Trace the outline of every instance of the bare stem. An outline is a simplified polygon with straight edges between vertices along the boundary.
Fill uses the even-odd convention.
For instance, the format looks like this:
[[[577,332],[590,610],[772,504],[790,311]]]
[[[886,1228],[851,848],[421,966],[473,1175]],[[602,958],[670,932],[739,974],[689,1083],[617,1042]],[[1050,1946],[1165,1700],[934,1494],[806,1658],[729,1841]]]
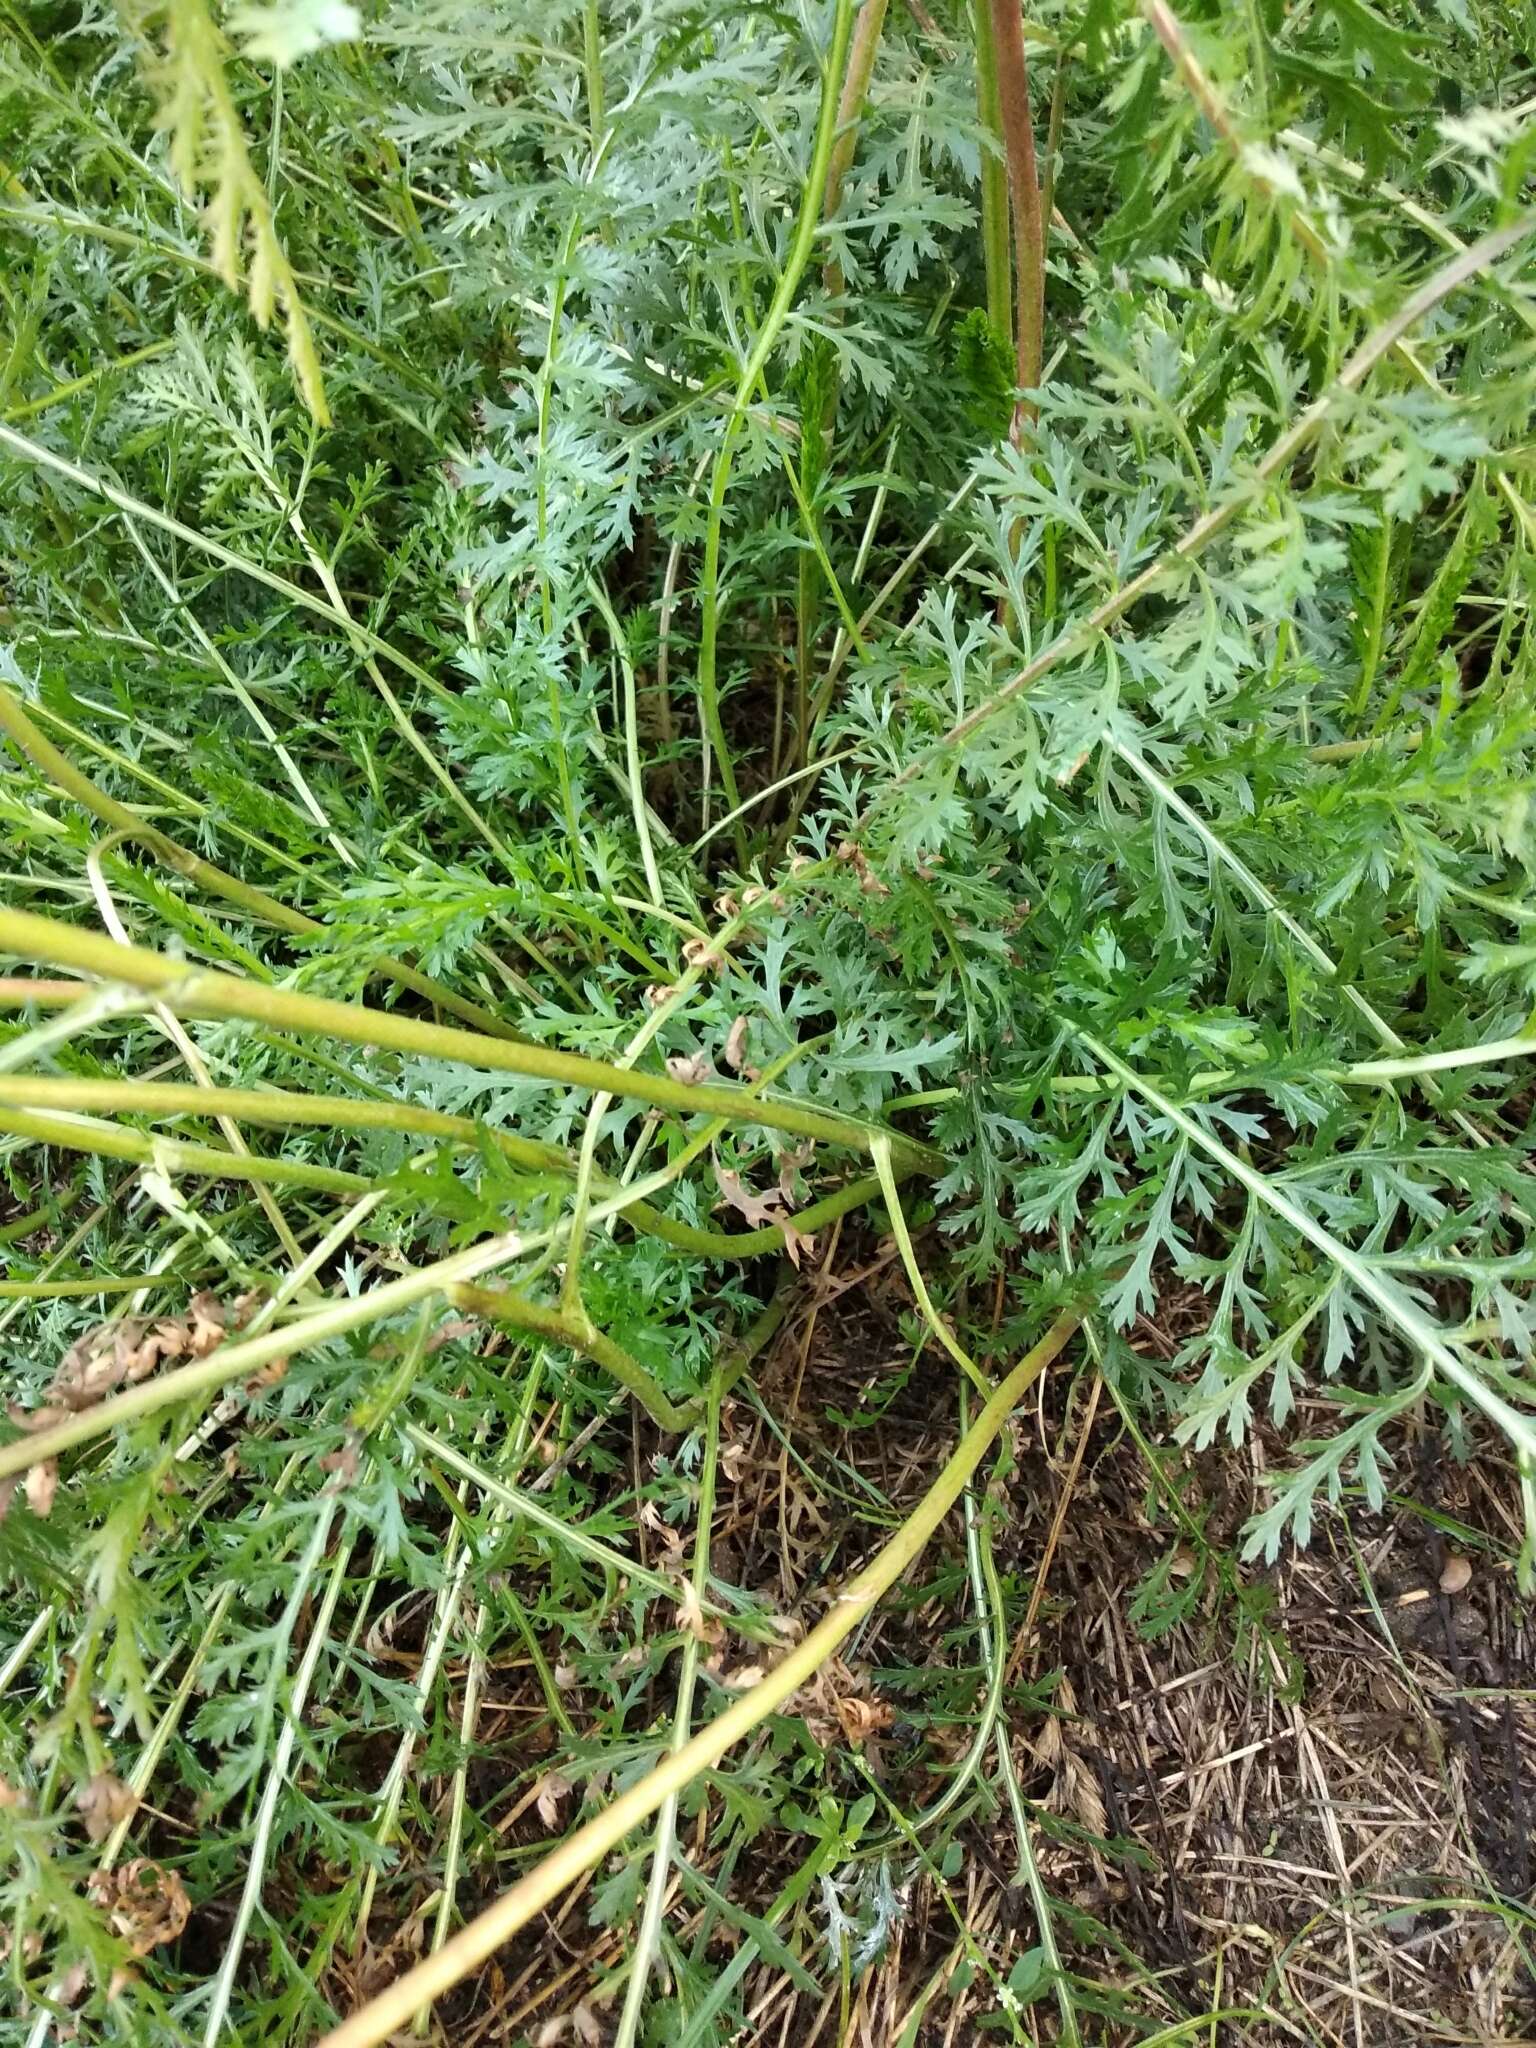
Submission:
[[[1012,343],[1014,322],[1010,284],[1011,268],[1009,244],[1007,171],[1002,157],[1003,133],[997,69],[997,60],[990,0],[973,0],[975,52],[979,120],[984,133],[998,148],[983,150],[980,174],[981,219],[988,316],[990,324],[1005,341]]]
[[[1014,232],[1016,321],[1016,376],[1020,389],[1029,390],[1038,385],[1043,358],[1044,284],[1044,236],[1029,80],[1019,0],[989,0],[996,65],[996,81]],[[1020,441],[1025,422],[1035,419],[1036,407],[1021,402],[1014,412],[1013,439]]]
[[[267,985],[211,969],[193,967],[144,947],[119,945],[102,936],[32,913],[0,910],[0,951],[77,969],[103,979],[157,992],[178,1014],[243,1019],[279,1030],[450,1060],[574,1088],[611,1091],[617,1097],[648,1102],[678,1114],[706,1113],[737,1122],[848,1145],[868,1153],[878,1130],[855,1119],[782,1100],[763,1100],[743,1088],[685,1083],[665,1073],[630,1071],[609,1063],[539,1045],[513,1043],[453,1027]],[[899,1136],[894,1141],[907,1160],[935,1155]]]

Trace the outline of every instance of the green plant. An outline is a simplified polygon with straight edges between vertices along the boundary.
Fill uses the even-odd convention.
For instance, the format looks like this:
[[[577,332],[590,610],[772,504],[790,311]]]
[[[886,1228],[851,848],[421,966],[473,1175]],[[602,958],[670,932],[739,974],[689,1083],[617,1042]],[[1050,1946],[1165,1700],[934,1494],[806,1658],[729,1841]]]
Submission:
[[[1139,1432],[1204,1448],[1310,1421],[1243,1540],[1269,1558],[1348,1485],[1383,1499],[1406,1419],[1513,1453],[1536,1529],[1530,1286],[1532,388],[1531,25],[1498,0],[1369,5],[1167,5],[707,8],[682,0],[513,0],[108,9],[0,0],[0,475],[3,479],[0,1227],[14,1406],[0,1454],[5,1892],[18,2042],[54,2017],[162,2042],[313,2040],[344,2015],[371,1927],[409,1928],[429,1959],[341,2039],[382,2039],[653,1813],[649,1856],[598,1878],[591,1903],[623,2039],[729,2040],[754,1959],[848,2006],[894,1926],[903,1871],[947,1887],[968,1817],[1009,1812],[1038,1937],[1019,1982],[961,1927],[965,1966],[1003,2033],[1099,2010],[1040,1876],[1001,1649],[1029,1591],[999,1575],[974,1495],[962,1563],[921,1567],[962,1611],[938,1721],[977,1720],[948,1794],[910,1801],[850,1754],[809,1757],[790,1698],[850,1634],[840,1608],[780,1656],[774,1595],[717,1576],[708,1543],[734,1393],[824,1492],[896,1534],[853,1592],[895,1596],[1055,1334],[1085,1315],[1092,1357]],[[753,1390],[753,1368],[841,1231],[889,1238],[924,1415],[947,1433],[958,1384],[988,1404],[921,1509],[885,1499]],[[615,1791],[543,1865],[488,1816],[487,1757],[555,1832]],[[529,1687],[524,1753],[487,1731],[486,1675],[515,1660]],[[1176,1282],[1205,1307],[1162,1366],[1130,1341]],[[800,1843],[765,1903],[732,1883],[765,1830]],[[149,1863],[144,1900],[111,1891],[129,1835]],[[760,1676],[723,1707],[732,1639]],[[188,1900],[219,1934],[170,1948]],[[666,1907],[674,1879],[700,1916],[685,1943]],[[376,1650],[414,1628],[410,1683]],[[453,1922],[512,1880],[473,1938]]]

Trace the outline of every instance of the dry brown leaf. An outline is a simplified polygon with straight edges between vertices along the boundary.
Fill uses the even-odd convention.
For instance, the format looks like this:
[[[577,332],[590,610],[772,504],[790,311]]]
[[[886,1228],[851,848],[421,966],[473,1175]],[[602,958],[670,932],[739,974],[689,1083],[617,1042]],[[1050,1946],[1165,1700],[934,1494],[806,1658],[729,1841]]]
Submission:
[[[802,1254],[808,1257],[815,1254],[815,1237],[799,1230],[789,1218],[776,1219],[785,1241],[785,1250],[793,1266],[799,1271],[802,1261]]]
[[[85,1996],[89,1983],[89,1973],[86,1963],[78,1960],[69,1966],[53,1987],[53,1995],[58,2003],[66,2007],[72,2007]]]
[[[1456,1552],[1448,1556],[1438,1581],[1440,1590],[1448,1595],[1460,1594],[1470,1584],[1473,1574],[1472,1565],[1466,1557]]]
[[[665,1062],[667,1071],[672,1078],[687,1085],[700,1085],[719,1078],[709,1054],[701,1050],[691,1055],[670,1055]]]
[[[424,1350],[431,1355],[451,1342],[477,1336],[481,1331],[482,1325],[474,1318],[452,1318],[440,1326],[428,1340]]]
[[[872,870],[863,849],[854,841],[846,840],[837,849],[836,858],[852,867],[858,878],[860,887],[864,893],[884,897],[891,893],[889,888]]]
[[[589,2004],[582,2000],[573,2010],[570,2017],[575,2038],[586,2048],[599,2048],[603,2038],[602,2024]]]
[[[803,1253],[814,1253],[814,1238],[798,1229],[790,1212],[783,1206],[784,1198],[778,1188],[761,1197],[747,1188],[737,1173],[716,1164],[715,1175],[722,1197],[753,1228],[776,1227],[783,1236],[787,1253],[796,1268],[800,1267]]]
[[[747,1188],[739,1174],[716,1163],[714,1170],[717,1186],[724,1201],[752,1227],[781,1226],[784,1221],[783,1196],[776,1190],[765,1196],[760,1196]]]
[[[559,2015],[546,2020],[533,2035],[533,2048],[558,2048],[558,2044],[564,2040],[569,2029],[567,2016]]]
[[[552,1831],[560,1825],[562,1803],[572,1790],[569,1782],[558,1772],[549,1772],[540,1780],[535,1801],[536,1810],[546,1829]]]
[[[814,1238],[798,1229],[781,1190],[776,1188],[766,1195],[759,1195],[746,1187],[739,1174],[716,1163],[714,1168],[717,1185],[723,1200],[753,1228],[776,1227],[784,1237],[786,1250],[793,1264],[799,1269],[803,1253],[814,1253]]]
[[[4,1520],[21,1482],[19,1475],[12,1475],[0,1480],[0,1523]]]
[[[719,1673],[719,1681],[723,1686],[736,1691],[745,1691],[761,1682],[766,1673],[764,1667],[758,1664],[747,1664],[731,1671]]]
[[[237,1296],[230,1313],[230,1325],[237,1331],[243,1331],[260,1305],[266,1300],[269,1290],[262,1285],[255,1285]]]
[[[106,1840],[118,1823],[132,1814],[138,1803],[137,1797],[124,1782],[113,1773],[104,1771],[96,1774],[77,1790],[75,1800],[90,1840],[98,1844]]]
[[[748,1457],[747,1445],[738,1441],[729,1444],[720,1452],[719,1463],[720,1470],[728,1484],[735,1485],[740,1483]]]
[[[268,1362],[246,1378],[243,1384],[245,1393],[252,1398],[283,1379],[287,1372],[289,1364],[288,1358],[282,1357]]]
[[[346,1490],[356,1481],[360,1465],[361,1439],[357,1432],[349,1431],[342,1445],[318,1460],[319,1469],[333,1475],[325,1491],[329,1494],[337,1494]]]
[[[223,1342],[226,1326],[226,1310],[212,1290],[203,1290],[193,1296],[189,1304],[190,1325],[188,1335],[188,1347],[194,1359],[206,1357]]]
[[[57,1459],[48,1458],[29,1467],[25,1479],[25,1495],[29,1508],[38,1518],[46,1518],[54,1502],[59,1478]]]
[[[719,973],[726,963],[723,954],[714,949],[707,938],[698,937],[683,942],[682,955],[685,963],[689,968],[711,973]]]
[[[893,1717],[892,1710],[885,1702],[868,1700],[856,1696],[840,1697],[835,1700],[836,1713],[846,1741],[852,1746],[861,1746],[869,1737],[891,1727]]]
[[[641,1523],[661,1544],[666,1554],[661,1561],[664,1565],[674,1565],[681,1559],[683,1551],[683,1541],[678,1532],[667,1523],[652,1500],[646,1499],[640,1506],[638,1518]]]
[[[146,1858],[136,1859],[118,1869],[94,1872],[88,1884],[91,1896],[107,1913],[114,1930],[127,1941],[137,1955],[147,1955],[153,1948],[173,1942],[185,1928],[191,1911],[190,1901],[179,1876]]]
[[[677,1626],[690,1633],[701,1643],[712,1644],[721,1640],[722,1632],[720,1624],[705,1614],[693,1584],[690,1580],[683,1585],[681,1600],[676,1611]]]
[[[780,1156],[778,1189],[786,1205],[792,1206],[796,1198],[796,1179],[801,1169],[810,1163],[814,1155],[814,1143],[808,1139],[804,1144],[786,1148]]]
[[[749,1027],[749,1018],[743,1013],[735,1018],[727,1035],[723,1055],[726,1063],[733,1072],[740,1073],[744,1065]]]
[[[26,1792],[13,1785],[8,1779],[0,1775],[0,1810],[25,1810],[30,1803]]]

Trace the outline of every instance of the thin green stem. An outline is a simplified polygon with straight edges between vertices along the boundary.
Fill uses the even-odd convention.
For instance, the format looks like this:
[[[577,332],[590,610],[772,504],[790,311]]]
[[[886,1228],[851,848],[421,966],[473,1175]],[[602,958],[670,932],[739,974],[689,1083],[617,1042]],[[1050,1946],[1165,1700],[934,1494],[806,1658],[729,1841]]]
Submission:
[[[532,1333],[587,1355],[640,1402],[660,1428],[678,1432],[690,1428],[697,1418],[697,1403],[676,1404],[664,1393],[654,1376],[617,1343],[594,1325],[579,1304],[553,1310],[509,1289],[491,1289],[460,1283],[447,1288],[449,1298],[459,1309]]]
[[[471,1150],[488,1141],[524,1171],[571,1177],[578,1165],[561,1147],[527,1139],[478,1121],[400,1101],[307,1095],[277,1089],[201,1088],[185,1083],[6,1074],[0,1077],[0,1113],[13,1108],[170,1116],[220,1114],[242,1121],[281,1128],[293,1125],[343,1130],[388,1130],[443,1139]],[[662,1213],[637,1195],[621,1211],[631,1226],[682,1251],[709,1257],[747,1257],[783,1250],[783,1233],[773,1225],[736,1233],[692,1225]],[[881,1190],[877,1176],[865,1176],[832,1191],[796,1213],[796,1226],[808,1234],[872,1199]],[[592,1192],[605,1198],[619,1191],[606,1176],[593,1174]],[[897,1177],[906,1179],[916,1170],[914,1162],[902,1160]]]
[[[1514,1449],[1523,1470],[1536,1469],[1536,1420],[1514,1408],[1477,1370],[1452,1350],[1440,1328],[1430,1320],[1415,1300],[1380,1271],[1373,1260],[1355,1251],[1298,1205],[1283,1188],[1230,1149],[1182,1108],[1085,1030],[1073,1027],[1080,1041],[1108,1071],[1163,1114],[1196,1146],[1322,1253],[1444,1379],[1502,1430]]]
[[[939,740],[913,757],[870,803],[859,821],[859,829],[900,790],[933,767],[1064,662],[1085,651],[1162,583],[1182,576],[1192,562],[1313,443],[1339,408],[1396,343],[1454,291],[1516,248],[1536,230],[1536,214],[1529,213],[1480,239],[1439,269],[1363,342],[1342,368],[1332,387],[1285,426],[1244,482],[1221,503],[1202,513],[1173,545],[1084,616],[1065,628],[1000,689],[955,723]]]
[[[173,1176],[189,1175],[248,1181],[255,1185],[287,1185],[338,1194],[357,1194],[373,1186],[365,1176],[305,1162],[238,1153],[222,1148],[147,1134],[119,1124],[62,1114],[6,1109],[0,1111],[0,1132],[82,1153],[129,1161]]]
[[[1028,69],[1018,0],[989,0],[998,102],[1001,118],[1014,238],[1016,382],[1024,392],[1039,384],[1043,353],[1045,241]],[[1022,399],[1014,412],[1013,438],[1021,440],[1024,421],[1035,418],[1035,406]]]
[[[652,838],[650,812],[646,799],[640,759],[636,678],[628,640],[605,591],[595,578],[588,578],[588,589],[610,633],[623,681],[626,763],[632,813],[651,902],[660,911],[666,907]]]
[[[839,87],[843,75],[853,21],[852,0],[835,0],[832,40],[824,75],[819,117],[795,235],[780,281],[739,379],[712,469],[699,593],[700,627],[697,678],[704,733],[716,761],[727,809],[739,812],[741,800],[733,761],[722,724],[718,683],[719,579],[725,501],[736,444],[746,420],[753,392],[783,328],[809,259],[819,223],[835,135]],[[738,823],[733,834],[740,865],[747,866],[748,847],[744,828]]]
[[[909,1281],[929,1328],[965,1375],[985,1397],[991,1392],[985,1376],[939,1315],[933,1303],[917,1259],[897,1187],[888,1142],[880,1138],[872,1148],[874,1162],[898,1247]]]
[[[536,1495],[490,1473],[455,1448],[415,1423],[406,1423],[403,1433],[424,1455],[457,1474],[514,1518],[521,1518],[542,1531],[555,1544],[615,1575],[616,1579],[642,1586],[656,1599],[675,1601],[678,1593],[677,1582],[614,1547],[611,1543],[589,1533],[581,1524],[541,1504]],[[702,1597],[703,1611],[724,1622],[730,1619],[730,1611]]]

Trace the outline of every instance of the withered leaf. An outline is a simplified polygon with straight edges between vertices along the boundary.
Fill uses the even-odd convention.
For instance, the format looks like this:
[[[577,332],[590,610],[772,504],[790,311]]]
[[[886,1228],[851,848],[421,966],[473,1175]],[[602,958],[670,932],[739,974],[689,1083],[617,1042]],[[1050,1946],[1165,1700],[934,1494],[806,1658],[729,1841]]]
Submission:
[[[89,1985],[89,1971],[84,1961],[78,1960],[69,1966],[53,1987],[53,1995],[58,2003],[66,2007],[72,2007],[84,1997]]]
[[[360,1442],[350,1433],[348,1439],[337,1449],[321,1457],[318,1461],[319,1468],[333,1475],[326,1490],[330,1494],[342,1493],[353,1484],[357,1477],[360,1463]]]
[[[226,1312],[223,1305],[211,1290],[203,1290],[193,1296],[189,1304],[190,1320],[188,1347],[194,1359],[206,1357],[223,1342],[226,1325]]]
[[[38,1518],[47,1518],[57,1493],[59,1474],[57,1459],[49,1458],[32,1465],[26,1473],[25,1495],[29,1508]]]
[[[570,1783],[558,1772],[548,1772],[540,1781],[535,1802],[536,1810],[545,1827],[552,1831],[559,1826],[562,1803],[571,1791]]]
[[[893,1717],[891,1708],[884,1702],[872,1701],[855,1696],[839,1697],[835,1701],[837,1715],[846,1741],[852,1746],[860,1746],[872,1735],[890,1727]]]
[[[745,1061],[749,1022],[748,1017],[744,1014],[736,1017],[731,1026],[724,1046],[724,1059],[733,1072],[741,1073]]]
[[[746,1691],[760,1683],[766,1674],[763,1665],[752,1663],[719,1674],[719,1681],[724,1687],[737,1691]]]
[[[571,2021],[575,2038],[585,2048],[599,2048],[603,2038],[602,2024],[590,2005],[583,2001],[572,2010]]]
[[[716,1163],[715,1178],[723,1199],[754,1228],[776,1227],[784,1237],[786,1250],[793,1264],[799,1268],[803,1253],[814,1252],[814,1238],[798,1229],[779,1188],[762,1197],[747,1188],[738,1173],[721,1167]]]
[[[682,1598],[676,1610],[677,1625],[703,1643],[713,1644],[721,1639],[722,1632],[720,1624],[705,1614],[692,1581],[687,1581],[682,1588]]]
[[[718,1078],[712,1061],[707,1053],[701,1050],[691,1055],[680,1055],[668,1056],[665,1067],[672,1078],[688,1085],[700,1085]]]
[[[125,1783],[112,1772],[103,1771],[96,1774],[77,1790],[75,1800],[90,1840],[98,1844],[105,1841],[119,1822],[132,1814],[138,1803],[137,1797]]]
[[[783,1198],[777,1189],[762,1197],[748,1189],[738,1173],[717,1164],[714,1169],[717,1186],[724,1201],[753,1227],[780,1226],[784,1220]]]
[[[90,1894],[106,1911],[113,1928],[139,1956],[177,1939],[190,1918],[191,1904],[180,1877],[149,1859],[140,1857],[117,1869],[94,1872],[89,1883]]]

